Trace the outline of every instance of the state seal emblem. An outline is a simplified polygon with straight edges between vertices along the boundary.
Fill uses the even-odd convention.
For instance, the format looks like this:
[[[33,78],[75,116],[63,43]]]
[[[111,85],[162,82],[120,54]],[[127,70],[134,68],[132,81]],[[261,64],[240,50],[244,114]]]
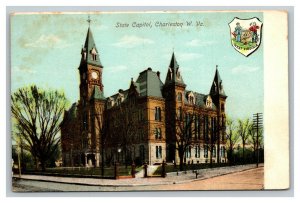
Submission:
[[[258,49],[261,43],[262,33],[262,27],[263,23],[256,17],[249,19],[241,19],[236,17],[229,23],[230,33],[230,37],[231,43],[235,50],[247,57],[248,56]]]

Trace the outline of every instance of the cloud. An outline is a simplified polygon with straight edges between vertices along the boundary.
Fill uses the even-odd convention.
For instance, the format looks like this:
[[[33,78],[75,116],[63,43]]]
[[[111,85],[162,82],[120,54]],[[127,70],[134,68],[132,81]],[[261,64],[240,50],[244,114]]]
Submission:
[[[70,46],[70,44],[68,44],[60,38],[59,37],[52,34],[46,35],[42,34],[38,39],[31,43],[27,43],[24,45],[25,47],[38,48],[64,48]]]
[[[203,57],[203,55],[198,53],[176,53],[176,57],[178,57],[178,60],[181,61],[193,60],[198,59],[202,57]]]
[[[30,67],[26,66],[14,66],[12,69],[13,72],[16,73],[18,72],[24,74],[33,74],[37,72]]]
[[[211,45],[217,43],[213,41],[203,41],[196,39],[194,39],[186,43],[186,46],[194,47],[205,46]]]
[[[114,73],[126,71],[128,68],[127,66],[123,65],[117,65],[115,66],[107,67],[107,69],[110,73]]]
[[[154,42],[153,40],[136,36],[131,36],[127,35],[123,37],[119,40],[119,42],[113,44],[113,46],[127,48],[131,48],[144,44],[153,44]]]
[[[243,65],[239,65],[231,69],[231,72],[234,74],[242,74],[254,72],[260,69],[258,66],[253,66]]]

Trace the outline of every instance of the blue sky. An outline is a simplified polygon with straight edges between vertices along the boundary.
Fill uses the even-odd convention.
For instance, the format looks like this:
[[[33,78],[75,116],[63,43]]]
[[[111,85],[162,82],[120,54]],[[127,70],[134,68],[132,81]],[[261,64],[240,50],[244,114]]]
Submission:
[[[263,112],[263,38],[260,48],[247,58],[233,49],[230,43],[229,24],[235,16],[243,19],[257,17],[263,22],[263,13],[201,13],[139,13],[91,14],[91,27],[101,61],[104,67],[103,74],[104,93],[106,97],[113,94],[119,89],[128,89],[131,77],[136,79],[139,73],[148,67],[161,72],[161,78],[164,83],[171,56],[174,49],[184,81],[187,85],[187,89],[199,92],[208,95],[217,65],[222,79],[225,91],[228,96],[226,110],[229,116],[235,118],[251,117],[253,113]],[[78,70],[81,48],[84,43],[88,27],[87,14],[72,14],[44,14],[16,15],[11,18],[11,84],[12,92],[21,87],[31,84],[36,84],[41,87],[46,88],[59,89],[64,91],[71,104],[79,99],[79,75]],[[186,23],[186,21],[193,22],[191,27],[155,27],[155,22],[179,22]],[[152,28],[134,28],[130,26],[135,23],[151,22]],[[117,22],[130,24],[128,28],[115,28]],[[202,22],[204,26],[195,26],[197,20]]]

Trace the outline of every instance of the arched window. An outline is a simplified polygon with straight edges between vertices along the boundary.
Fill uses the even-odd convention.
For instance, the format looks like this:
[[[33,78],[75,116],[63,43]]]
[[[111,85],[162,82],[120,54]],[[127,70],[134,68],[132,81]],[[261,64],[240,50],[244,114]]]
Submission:
[[[177,97],[177,101],[181,102],[182,100],[182,93],[180,92],[178,92]]]

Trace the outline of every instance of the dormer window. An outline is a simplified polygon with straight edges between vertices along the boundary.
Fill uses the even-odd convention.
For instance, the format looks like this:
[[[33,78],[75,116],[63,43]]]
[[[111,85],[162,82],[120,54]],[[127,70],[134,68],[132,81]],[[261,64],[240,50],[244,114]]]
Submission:
[[[177,79],[180,80],[180,72],[178,68],[177,75]]]
[[[206,100],[206,107],[208,108],[212,108],[212,100],[210,96],[208,96]]]
[[[190,92],[188,95],[188,102],[189,104],[193,104],[194,106],[195,102],[195,97],[193,93],[194,92]]]
[[[95,48],[94,47],[91,51],[92,60],[95,61],[97,60],[97,52]]]
[[[114,100],[110,97],[108,101],[108,105],[109,107],[113,107],[114,105]]]
[[[117,98],[117,105],[120,105],[124,100],[124,95],[120,93],[119,94]]]

